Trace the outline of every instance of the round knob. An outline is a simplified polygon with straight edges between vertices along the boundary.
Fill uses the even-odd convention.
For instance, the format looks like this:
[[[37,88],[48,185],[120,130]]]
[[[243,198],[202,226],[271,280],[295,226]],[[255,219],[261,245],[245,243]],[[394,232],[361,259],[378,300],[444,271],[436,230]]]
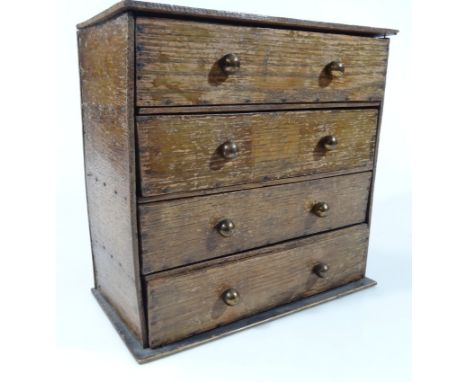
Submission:
[[[234,288],[230,288],[223,293],[223,299],[226,304],[230,306],[233,306],[238,304],[240,300],[240,296],[239,292],[235,289]]]
[[[326,264],[320,263],[316,265],[315,265],[313,269],[313,272],[318,276],[321,278],[324,278],[329,269],[329,266]]]
[[[345,71],[345,67],[343,63],[339,61],[333,61],[327,65],[327,71],[330,76],[334,78],[339,78],[343,76]]]
[[[228,219],[224,219],[218,223],[217,228],[218,233],[224,237],[231,237],[234,232],[235,226],[232,220]]]
[[[236,143],[231,141],[226,142],[220,146],[220,151],[222,156],[226,159],[235,159],[238,155],[239,151],[238,147]]]
[[[222,70],[227,74],[233,74],[239,71],[240,67],[240,60],[239,56],[233,53],[231,53],[226,55],[221,59],[220,64]]]
[[[316,215],[320,217],[324,217],[328,215],[330,209],[329,205],[325,202],[317,202],[312,208],[312,212]]]
[[[336,149],[338,144],[338,141],[335,135],[330,135],[323,138],[322,137],[321,143],[322,147],[328,151],[331,151]]]

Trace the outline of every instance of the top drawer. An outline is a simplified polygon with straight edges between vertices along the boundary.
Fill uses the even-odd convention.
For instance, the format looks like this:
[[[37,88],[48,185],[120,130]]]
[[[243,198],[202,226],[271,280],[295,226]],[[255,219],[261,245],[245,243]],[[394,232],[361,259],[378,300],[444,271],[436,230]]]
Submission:
[[[136,50],[137,106],[143,107],[158,106],[282,103],[288,102],[373,101],[383,98],[388,47],[388,39],[381,39],[291,30],[233,26],[177,20],[141,17],[136,19]],[[341,63],[344,68],[343,76],[339,70],[331,70],[331,62]],[[223,57],[232,53],[238,61],[231,57],[230,64],[223,61]]]

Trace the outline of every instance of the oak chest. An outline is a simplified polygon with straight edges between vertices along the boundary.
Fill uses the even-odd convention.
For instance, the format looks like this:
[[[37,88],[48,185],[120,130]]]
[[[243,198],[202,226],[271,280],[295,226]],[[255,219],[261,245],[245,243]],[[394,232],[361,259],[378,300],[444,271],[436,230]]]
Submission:
[[[121,2],[79,26],[78,37],[87,197],[95,280],[93,293],[138,361],[145,362],[272,319],[376,284],[365,276],[372,194],[389,45],[388,35],[397,33],[393,30],[228,13],[130,1]]]

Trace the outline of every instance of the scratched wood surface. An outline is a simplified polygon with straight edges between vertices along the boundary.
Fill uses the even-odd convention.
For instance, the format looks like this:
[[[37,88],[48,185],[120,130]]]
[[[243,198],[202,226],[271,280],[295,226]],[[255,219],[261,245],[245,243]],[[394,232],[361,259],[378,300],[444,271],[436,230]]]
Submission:
[[[143,314],[136,225],[136,203],[133,144],[134,139],[133,124],[133,85],[131,73],[133,73],[133,51],[132,47],[133,19],[125,14],[109,22],[80,31],[78,36],[82,102],[83,132],[88,210],[95,277],[95,286],[117,311],[123,320],[142,343],[146,342],[145,324]]]
[[[303,175],[353,169],[364,171],[372,168],[377,114],[377,109],[354,110],[327,110],[206,115],[189,115],[137,117],[137,127],[139,147],[139,166],[141,185],[141,195],[148,196],[176,192],[215,188],[237,184],[267,181]],[[219,153],[219,146],[229,140],[235,142],[239,148],[239,156],[233,160],[226,160]],[[335,135],[339,141],[337,150],[327,152],[322,149],[321,140],[328,135]]]
[[[173,342],[241,319],[364,278],[377,143],[384,92],[389,39],[397,30],[287,19],[124,0],[79,26],[78,35],[87,198],[96,291],[112,306],[143,347],[173,346]],[[241,63],[239,73],[227,74],[222,71],[220,59],[229,52],[239,56]],[[229,139],[239,146],[239,156],[231,161],[221,157],[219,147]],[[230,287],[240,291],[240,303],[234,307],[224,304],[221,294]],[[221,237],[216,228],[221,219],[230,219],[236,224],[232,237]],[[332,60],[345,63],[344,77],[332,79],[325,69]],[[310,212],[313,204],[323,200],[331,206],[329,216],[320,218]],[[335,135],[339,142],[336,151],[324,151],[320,141],[327,135]],[[331,270],[321,279],[312,270],[317,263],[327,263]]]
[[[304,182],[268,187],[251,190],[164,202],[139,205],[142,270],[146,274],[192,263],[286,240],[353,224],[365,222],[371,174],[368,172]],[[217,224],[224,219],[231,219],[235,225],[234,234],[229,237],[222,237],[217,230]],[[319,217],[311,212],[312,206],[319,202],[326,202],[330,207],[329,216]]]
[[[368,238],[367,225],[358,225],[350,228],[312,236],[308,238],[250,252],[226,261],[213,264],[208,263],[190,271],[180,270],[177,274],[171,273],[165,277],[164,273],[150,279],[147,284],[149,340],[152,347],[168,343],[239,319],[262,311],[275,306],[283,304],[361,279],[364,275]],[[227,306],[222,299],[223,291],[234,287],[240,294],[239,305]],[[319,277],[312,270],[317,263],[325,263],[330,267],[324,279]]]
[[[383,95],[388,46],[388,39],[380,39],[289,30],[252,27],[242,27],[166,19],[138,17],[136,23],[137,106],[152,106],[224,104],[353,101],[379,101]],[[240,58],[241,64],[239,73],[227,75],[220,69],[219,60],[228,53],[236,53]],[[339,60],[345,64],[345,73],[342,78],[332,79],[325,73],[327,64]]]

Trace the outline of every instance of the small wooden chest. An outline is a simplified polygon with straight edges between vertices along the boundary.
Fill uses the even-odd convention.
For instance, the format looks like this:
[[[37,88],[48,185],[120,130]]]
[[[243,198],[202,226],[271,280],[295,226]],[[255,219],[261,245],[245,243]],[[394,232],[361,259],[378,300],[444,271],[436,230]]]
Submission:
[[[145,362],[370,286],[376,283],[365,277],[372,195],[389,45],[388,36],[398,32],[394,30],[229,13],[124,0],[79,26],[78,37],[87,197],[95,280],[94,294],[138,362]]]

